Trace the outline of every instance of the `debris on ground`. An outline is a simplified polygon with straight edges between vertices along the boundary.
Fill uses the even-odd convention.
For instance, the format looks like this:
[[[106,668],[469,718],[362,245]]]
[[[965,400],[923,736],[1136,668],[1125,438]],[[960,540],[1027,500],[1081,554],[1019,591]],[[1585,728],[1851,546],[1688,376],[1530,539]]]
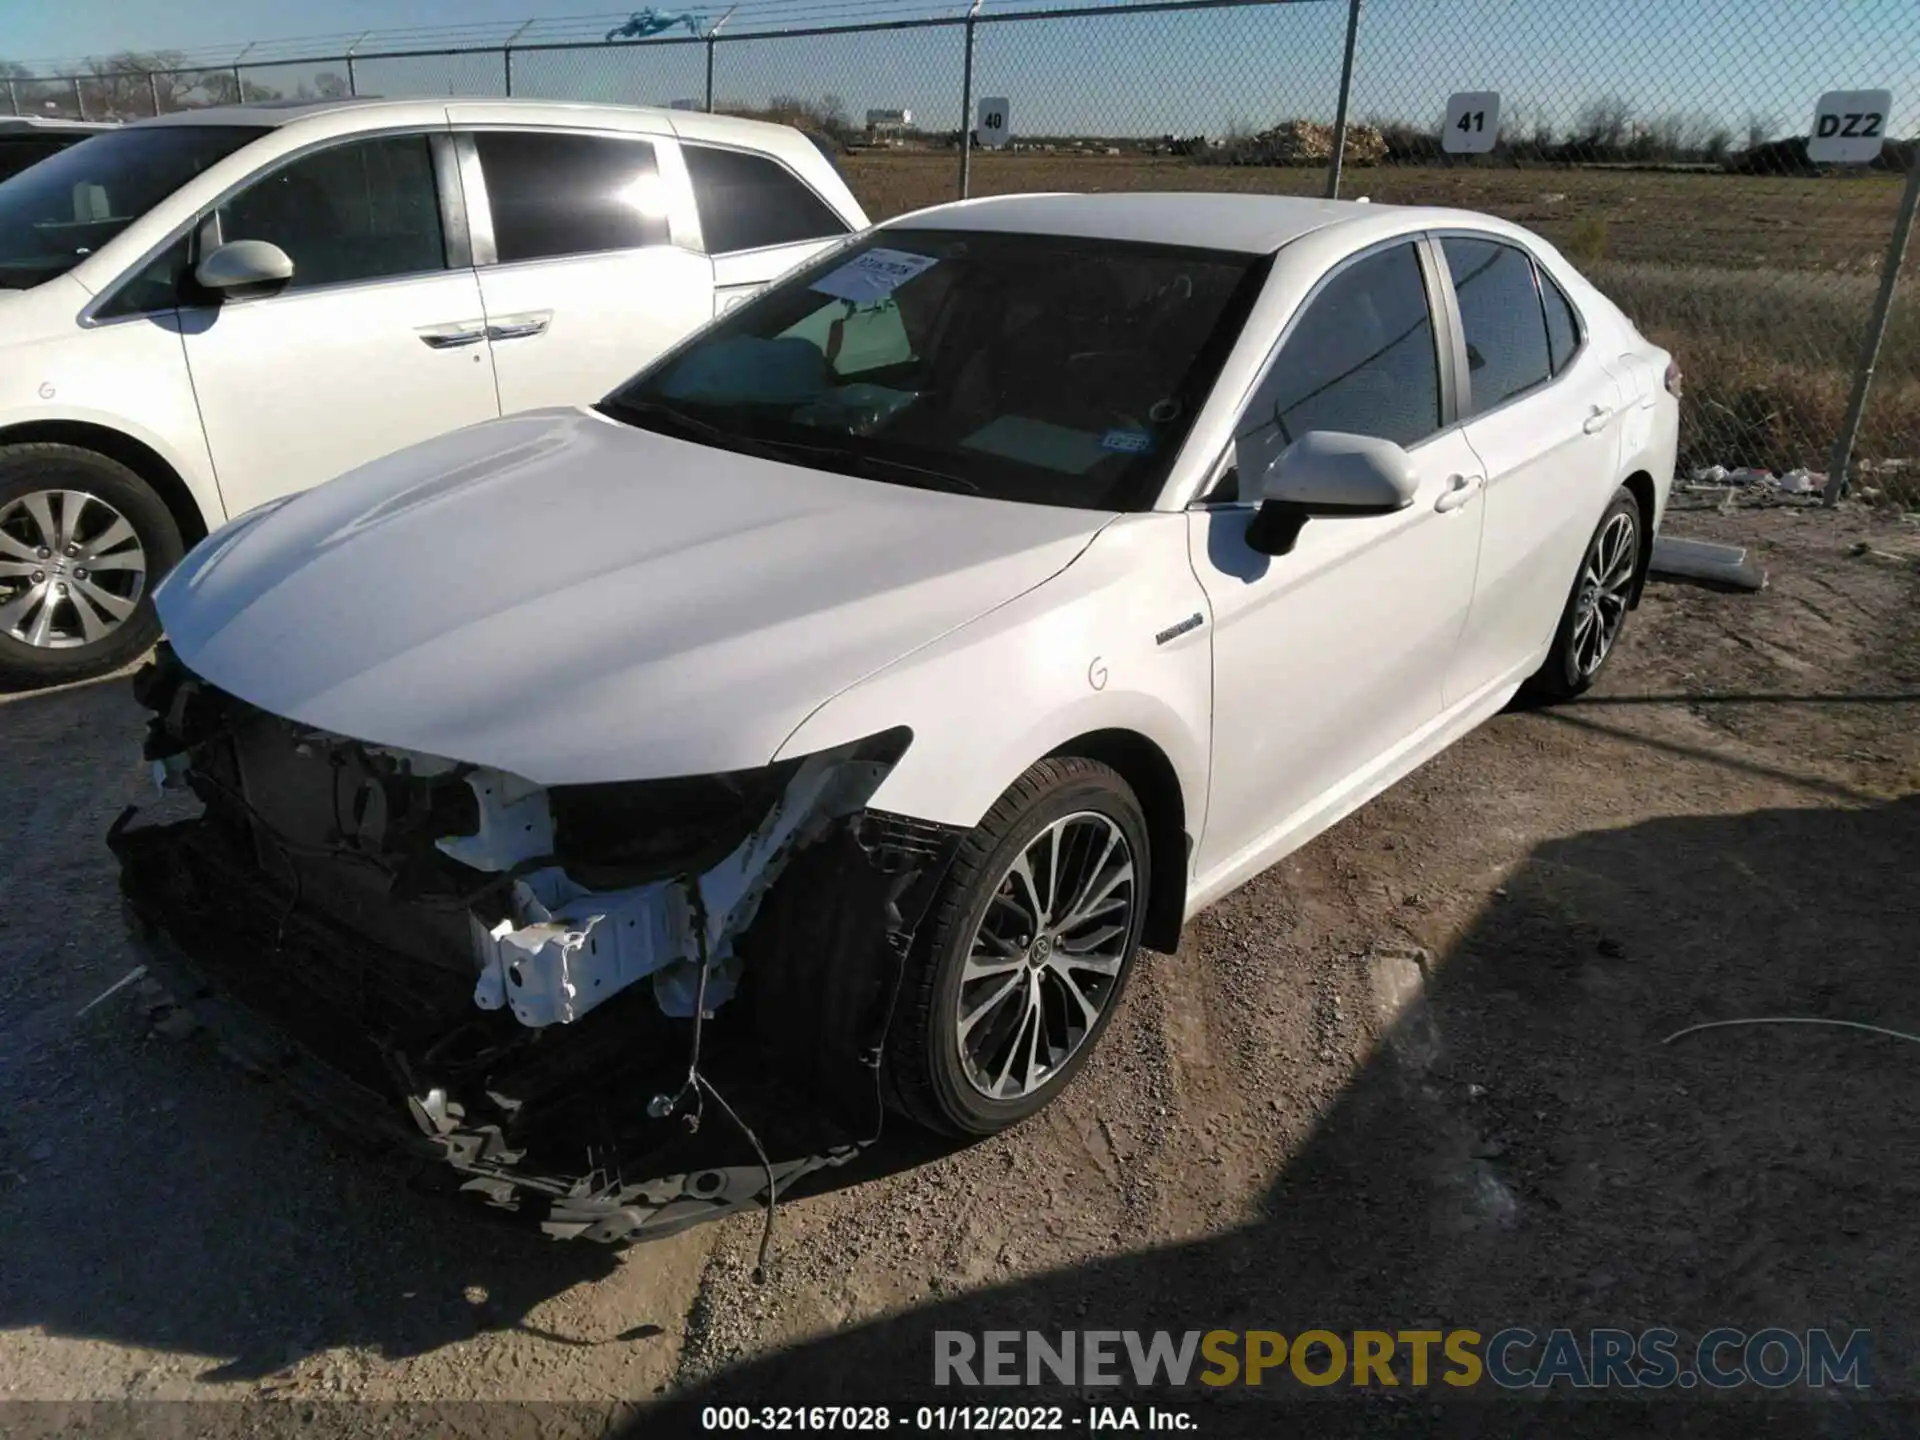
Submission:
[[[1732,590],[1757,591],[1765,588],[1769,580],[1764,569],[1749,561],[1744,547],[1664,536],[1654,539],[1649,570],[1651,575],[1696,580]]]

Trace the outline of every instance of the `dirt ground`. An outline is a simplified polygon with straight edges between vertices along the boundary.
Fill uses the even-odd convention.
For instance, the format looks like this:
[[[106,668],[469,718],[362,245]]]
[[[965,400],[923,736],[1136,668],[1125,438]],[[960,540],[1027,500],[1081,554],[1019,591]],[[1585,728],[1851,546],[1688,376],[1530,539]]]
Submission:
[[[1376,203],[1445,205],[1485,211],[1537,229],[1586,264],[1603,259],[1746,270],[1878,273],[1898,207],[1901,177],[1878,174],[1832,179],[1580,167],[1380,165],[1345,170],[1342,198],[1366,197]],[[1072,156],[1038,153],[982,154],[972,157],[969,193],[976,196],[1059,191],[1226,191],[1316,196],[1325,192],[1325,167],[1221,166],[1168,156]],[[865,151],[840,160],[857,197],[876,220],[957,198],[958,152]]]
[[[542,1413],[539,1434],[596,1433],[655,1395],[856,1403],[889,1380],[919,1383],[930,1373],[933,1329],[1409,1327],[1512,1324],[1871,1329],[1875,1393],[1920,1400],[1915,1049],[1848,1030],[1768,1027],[1661,1038],[1696,1021],[1753,1016],[1829,1016],[1920,1031],[1913,979],[1920,920],[1920,526],[1890,514],[1777,506],[1675,512],[1669,532],[1749,543],[1773,580],[1759,595],[1653,584],[1599,693],[1566,709],[1504,715],[1194,923],[1178,955],[1147,955],[1093,1064],[1059,1104],[1010,1134],[957,1151],[897,1136],[860,1168],[780,1206],[771,1279],[749,1279],[761,1223],[753,1213],[627,1252],[538,1243],[405,1189],[189,1039],[154,1032],[136,986],[77,1013],[128,970],[102,832],[147,787],[136,761],[139,721],[124,681],[4,698],[0,714],[0,1400],[569,1400],[580,1408]],[[1315,1433],[1432,1429],[1483,1433],[1524,1410],[1430,1393],[1327,1410]],[[1889,1434],[1882,1411],[1826,1398],[1790,1411],[1778,1433]],[[1739,1397],[1691,1404],[1663,1433],[1748,1426]],[[1619,1433],[1617,1415],[1558,1410],[1552,1433]],[[255,1414],[253,1430],[310,1428],[311,1406]],[[1256,1406],[1254,1392],[1216,1401],[1220,1425]]]

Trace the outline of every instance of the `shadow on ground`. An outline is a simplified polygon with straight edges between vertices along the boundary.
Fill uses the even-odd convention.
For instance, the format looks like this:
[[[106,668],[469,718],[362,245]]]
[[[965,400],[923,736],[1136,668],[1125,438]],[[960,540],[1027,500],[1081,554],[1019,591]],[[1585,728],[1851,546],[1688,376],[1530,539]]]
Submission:
[[[157,1034],[137,984],[93,1004],[131,969],[105,831],[124,804],[154,800],[138,758],[143,719],[124,676],[106,681],[10,696],[0,708],[6,741],[0,816],[0,1240],[0,1331],[28,1329],[159,1353],[151,1358],[190,1356],[190,1378],[213,1383],[265,1380],[304,1356],[364,1349],[387,1359],[421,1356],[486,1333],[518,1331],[569,1347],[680,1332],[688,1296],[649,1283],[647,1252],[638,1252],[633,1315],[594,1314],[594,1333],[566,1334],[529,1318],[550,1298],[615,1274],[621,1254],[590,1243],[557,1244],[495,1220],[477,1203],[409,1190],[404,1173],[337,1142],[273,1088],[245,1077],[202,1037]],[[932,1160],[946,1147],[907,1130],[819,1181],[849,1185]],[[21,1389],[96,1391],[92,1378],[35,1372]]]
[[[935,1330],[1363,1329],[1672,1326],[1688,1345],[1711,1326],[1871,1329],[1876,1390],[1911,1395],[1920,1158],[1912,1139],[1920,1101],[1920,1054],[1904,1043],[1831,1028],[1761,1027],[1700,1033],[1663,1047],[1662,1038],[1697,1021],[1768,1015],[1840,1016],[1920,1032],[1914,961],[1920,927],[1920,797],[1865,808],[1786,810],[1652,821],[1541,845],[1494,898],[1469,936],[1425,974],[1413,958],[1376,963],[1378,998],[1397,1013],[1385,1040],[1309,1142],[1273,1181],[1258,1223],[1202,1240],[968,1294],[721,1372],[631,1428],[637,1437],[692,1418],[703,1403],[870,1403],[891,1384],[924,1400],[1026,1402],[1063,1396],[1028,1389],[930,1392]],[[1752,1390],[1649,1407],[1482,1404],[1449,1389],[1309,1392],[1284,1376],[1260,1389],[1157,1395],[1198,1409],[1205,1431],[1266,1434],[1276,1403],[1339,1395],[1358,1404],[1316,1406],[1306,1433],[1688,1433],[1754,1433],[1763,1421]],[[1802,1392],[1770,1412],[1768,1433],[1905,1433],[1915,1414]],[[1089,1390],[1105,1402],[1142,1396]]]

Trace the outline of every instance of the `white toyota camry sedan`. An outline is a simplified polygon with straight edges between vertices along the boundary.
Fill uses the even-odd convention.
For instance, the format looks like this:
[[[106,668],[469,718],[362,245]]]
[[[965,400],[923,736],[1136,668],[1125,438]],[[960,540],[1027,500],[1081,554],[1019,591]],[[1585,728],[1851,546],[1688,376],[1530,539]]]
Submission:
[[[155,775],[186,802],[181,819],[123,816],[111,835],[137,942],[220,1022],[253,1037],[326,1113],[432,1151],[495,1203],[536,1213],[552,1233],[624,1239],[720,1212],[858,1149],[888,1109],[952,1134],[987,1134],[1035,1112],[1069,1084],[1114,1013],[1140,945],[1174,951],[1186,917],[1277,861],[1499,710],[1523,687],[1550,701],[1592,684],[1637,602],[1675,461],[1679,370],[1548,243],[1479,213],[1272,197],[1112,194],[975,200],[912,214],[843,242],[682,342],[595,407],[527,411],[430,440],[239,518],[198,546],[156,594],[168,644],[139,681]]]

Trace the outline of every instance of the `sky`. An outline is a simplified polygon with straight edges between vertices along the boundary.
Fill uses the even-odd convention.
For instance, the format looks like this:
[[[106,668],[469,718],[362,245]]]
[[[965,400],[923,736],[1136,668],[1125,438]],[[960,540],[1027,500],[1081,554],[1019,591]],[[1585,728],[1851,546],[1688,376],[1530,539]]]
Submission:
[[[1743,138],[1750,118],[1763,118],[1779,133],[1805,133],[1818,94],[1832,88],[1885,88],[1894,92],[1893,134],[1920,133],[1920,0],[1364,0],[1351,114],[1437,125],[1449,91],[1498,90],[1507,133],[1545,121],[1564,133],[1593,100],[1623,96],[1640,116],[1686,114]],[[1347,10],[1341,0],[1293,2],[1164,14],[983,23],[977,29],[975,95],[1007,97],[1016,133],[1218,134],[1234,124],[1257,129],[1289,117],[1333,118]],[[0,56],[49,72],[49,59],[159,48],[287,56],[342,49],[357,32],[375,31],[361,52],[382,48],[382,33],[460,25],[460,36],[399,38],[397,48],[499,39],[530,19],[524,39],[597,37],[617,21],[604,0],[335,0],[323,11],[295,0],[0,0]],[[876,34],[741,40],[716,46],[716,99],[756,104],[776,93],[840,97],[856,118],[870,108],[908,108],[929,128],[952,128],[960,113],[961,32],[957,27]],[[661,104],[702,93],[703,46],[656,44],[524,54],[516,58],[516,94]],[[503,83],[498,55],[356,62],[364,93],[497,94]],[[743,0],[729,31],[960,13],[963,0]],[[248,79],[288,91],[334,64],[248,67]],[[986,0],[987,16],[1036,7],[1037,0]],[[687,7],[706,22],[719,17],[725,3]],[[334,39],[284,43],[324,32]]]

